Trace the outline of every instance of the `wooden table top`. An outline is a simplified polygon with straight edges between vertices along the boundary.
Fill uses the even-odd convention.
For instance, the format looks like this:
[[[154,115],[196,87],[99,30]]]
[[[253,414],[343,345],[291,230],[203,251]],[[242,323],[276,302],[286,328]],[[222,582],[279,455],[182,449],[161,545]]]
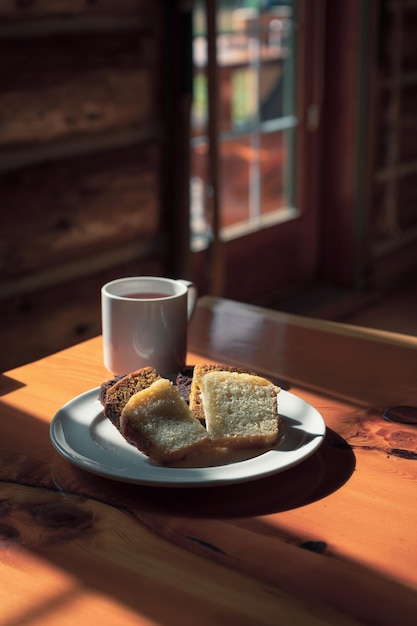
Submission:
[[[81,393],[96,387],[110,376],[102,364],[102,345],[99,337],[3,374],[0,378],[0,526],[1,626],[91,623],[104,625],[289,625],[417,624],[417,425],[384,420],[383,413],[388,406],[417,406],[417,338],[299,317],[205,296],[200,301],[190,326],[188,363],[217,362],[241,365],[280,382],[288,390],[319,410],[328,428],[323,444],[315,453],[291,469],[250,482],[217,487],[169,488],[128,484],[97,476],[69,463],[51,445],[48,426],[60,407]]]

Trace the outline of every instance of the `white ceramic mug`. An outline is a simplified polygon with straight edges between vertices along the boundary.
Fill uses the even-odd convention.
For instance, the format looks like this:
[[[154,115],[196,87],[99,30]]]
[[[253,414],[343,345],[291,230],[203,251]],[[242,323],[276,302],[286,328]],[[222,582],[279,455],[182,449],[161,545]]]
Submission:
[[[103,348],[105,367],[116,375],[126,374],[145,366],[152,366],[163,376],[176,372],[185,366],[187,346],[187,328],[196,304],[197,292],[195,285],[189,281],[179,279],[175,280],[161,277],[138,276],[118,279],[105,284],[101,290]]]

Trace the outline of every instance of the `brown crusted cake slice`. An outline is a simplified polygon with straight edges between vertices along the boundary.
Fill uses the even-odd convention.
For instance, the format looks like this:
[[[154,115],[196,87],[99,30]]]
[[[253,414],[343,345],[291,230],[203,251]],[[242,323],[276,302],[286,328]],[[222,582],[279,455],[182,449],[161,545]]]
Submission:
[[[204,410],[202,405],[200,388],[202,379],[208,372],[217,371],[224,371],[240,373],[250,373],[242,368],[218,364],[198,364],[194,366],[193,375],[190,390],[189,401],[190,408],[194,416],[204,424],[205,419]]]
[[[155,381],[161,377],[153,367],[149,366],[137,370],[120,378],[118,381],[116,378],[114,384],[110,385],[103,383],[100,393],[100,398],[102,402],[104,415],[120,430],[120,418],[123,408],[131,397],[136,393],[150,386]]]
[[[120,375],[118,376],[113,378],[102,383],[99,390],[99,399],[102,405],[104,406],[107,394],[107,391],[120,380],[124,377],[124,375]]]
[[[265,378],[251,374],[226,371],[208,371],[199,382],[202,405],[204,411],[207,431],[215,445],[238,447],[268,446],[274,444],[278,435],[278,406],[277,395],[281,389]]]
[[[205,428],[192,414],[186,402],[176,387],[168,379],[160,378],[148,387],[134,394],[128,401],[122,411],[120,421],[120,431],[127,441],[134,445],[152,460],[162,464],[169,464],[184,458],[193,452],[201,450],[210,444],[210,439]]]

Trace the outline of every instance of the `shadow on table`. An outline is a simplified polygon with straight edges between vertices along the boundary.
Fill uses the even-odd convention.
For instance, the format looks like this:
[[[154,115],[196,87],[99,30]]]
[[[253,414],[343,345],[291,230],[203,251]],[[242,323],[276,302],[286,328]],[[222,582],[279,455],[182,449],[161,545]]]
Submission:
[[[17,390],[25,386],[25,384],[8,376],[4,374],[0,374],[0,396],[2,396]]]
[[[82,473],[83,484],[89,484],[96,497],[102,492],[104,500],[117,506],[119,497],[125,506],[127,501],[131,501],[133,508],[168,516],[177,515],[191,517],[237,517],[261,515],[291,510],[321,499],[334,492],[347,482],[355,469],[355,457],[350,445],[332,430],[327,429],[323,443],[318,450],[303,462],[287,470],[265,478],[231,485],[194,488],[176,488],[154,487],[116,483],[106,479],[87,474],[81,470],[74,468],[75,473]]]
[[[235,517],[260,515],[290,510],[321,499],[339,489],[351,476],[355,468],[355,456],[349,445],[333,431],[327,429],[324,441],[319,450],[303,462],[283,472],[258,480],[226,486],[197,489],[150,489],[146,498],[147,504],[170,513],[192,516],[217,517]]]
[[[302,462],[284,471],[261,479],[228,485],[185,488],[145,486],[118,482],[91,474],[72,465],[55,452],[49,440],[49,425],[4,403],[0,403],[2,441],[8,443],[0,451],[0,478],[4,481],[30,486],[43,487],[60,493],[90,498],[124,510],[130,509],[136,516],[147,513],[168,516],[219,518],[253,516],[291,510],[321,499],[334,492],[347,482],[355,469],[355,456],[352,449],[341,436],[327,428],[323,442],[316,452]],[[36,448],[31,444],[37,442]]]

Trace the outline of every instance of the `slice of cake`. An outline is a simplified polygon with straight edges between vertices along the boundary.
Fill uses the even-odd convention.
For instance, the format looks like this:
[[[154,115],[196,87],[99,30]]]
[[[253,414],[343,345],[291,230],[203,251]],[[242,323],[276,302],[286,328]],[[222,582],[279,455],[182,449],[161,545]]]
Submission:
[[[99,400],[104,407],[106,399],[107,393],[107,391],[120,380],[125,376],[120,375],[112,379],[106,381],[101,384],[99,391]]]
[[[160,378],[148,387],[134,394],[128,401],[121,412],[120,423],[120,432],[126,439],[152,460],[162,464],[169,464],[179,460],[198,450],[201,450],[210,444],[210,439],[205,428],[192,414],[186,402],[176,387],[168,379]]]
[[[278,405],[277,398],[280,388],[262,377],[246,373],[231,372],[232,371],[208,371],[199,381],[201,404],[204,411],[207,432],[216,445],[240,447],[266,446],[271,445],[276,441],[278,434]]]
[[[111,381],[102,384],[100,392],[100,399],[103,405],[103,411],[105,416],[120,430],[120,418],[123,408],[131,397],[136,393],[150,386],[155,381],[161,377],[153,367],[148,366],[135,371],[118,379],[114,379],[115,382]]]
[[[204,409],[203,408],[201,398],[201,392],[200,387],[202,378],[209,372],[216,371],[224,371],[240,373],[250,373],[246,370],[237,367],[218,364],[198,364],[195,365],[190,389],[189,400],[190,409],[195,417],[204,423],[205,419]]]

